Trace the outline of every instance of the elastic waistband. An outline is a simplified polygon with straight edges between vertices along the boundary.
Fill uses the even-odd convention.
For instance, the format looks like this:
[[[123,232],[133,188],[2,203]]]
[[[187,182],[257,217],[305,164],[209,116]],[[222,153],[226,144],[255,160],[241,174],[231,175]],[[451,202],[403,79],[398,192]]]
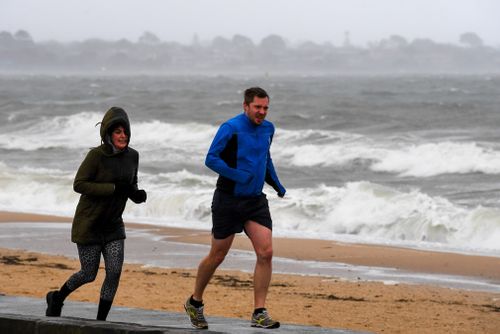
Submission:
[[[263,193],[260,194],[255,196],[239,196],[229,192],[222,189],[216,188],[215,191],[216,192],[220,193],[233,198],[238,199],[246,200],[247,199],[256,199],[266,195]]]

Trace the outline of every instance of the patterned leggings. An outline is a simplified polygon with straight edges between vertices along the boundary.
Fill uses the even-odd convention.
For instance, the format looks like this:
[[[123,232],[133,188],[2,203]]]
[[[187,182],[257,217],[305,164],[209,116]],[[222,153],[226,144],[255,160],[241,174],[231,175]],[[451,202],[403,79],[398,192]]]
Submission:
[[[81,265],[81,270],[70,277],[65,284],[69,289],[73,291],[84,284],[89,283],[95,280],[99,268],[101,252],[104,258],[106,275],[101,290],[100,298],[109,301],[113,301],[115,295],[118,287],[121,274],[124,257],[124,239],[109,242],[103,245],[83,245],[77,244],[78,252]]]

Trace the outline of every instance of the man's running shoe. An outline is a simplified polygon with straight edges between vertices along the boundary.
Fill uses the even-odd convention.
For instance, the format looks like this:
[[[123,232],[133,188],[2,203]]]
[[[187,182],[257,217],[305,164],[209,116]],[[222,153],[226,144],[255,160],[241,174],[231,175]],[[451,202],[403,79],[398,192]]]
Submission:
[[[280,327],[280,323],[277,321],[273,320],[269,314],[268,315],[267,310],[262,310],[264,311],[252,315],[251,326],[254,327],[271,329]]]
[[[203,306],[199,307],[197,307],[193,306],[190,302],[190,298],[189,297],[184,305],[185,310],[190,319],[191,323],[194,328],[201,329],[208,329],[208,324],[203,314]]]

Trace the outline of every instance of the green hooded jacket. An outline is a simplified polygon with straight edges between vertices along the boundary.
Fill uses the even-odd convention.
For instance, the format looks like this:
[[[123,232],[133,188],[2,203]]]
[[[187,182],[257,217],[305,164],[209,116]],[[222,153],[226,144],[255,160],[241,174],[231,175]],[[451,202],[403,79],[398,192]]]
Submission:
[[[106,112],[101,123],[100,132],[102,142],[100,146],[91,149],[80,166],[75,177],[73,187],[76,192],[81,194],[73,220],[71,236],[72,242],[85,245],[92,244],[102,244],[112,241],[126,238],[122,215],[128,198],[126,194],[115,193],[115,183],[127,183],[137,190],[137,176],[139,155],[137,151],[127,146],[123,151],[116,151],[111,143],[110,131],[114,125],[119,124],[123,126],[130,142],[130,124],[127,114],[122,108],[112,107]]]

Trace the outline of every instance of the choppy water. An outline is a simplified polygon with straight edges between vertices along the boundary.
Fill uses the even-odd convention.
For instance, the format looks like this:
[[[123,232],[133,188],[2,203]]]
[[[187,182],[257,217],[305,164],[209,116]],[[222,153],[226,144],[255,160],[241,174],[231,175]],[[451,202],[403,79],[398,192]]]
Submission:
[[[272,149],[273,160],[289,196],[283,200],[276,198],[272,189],[267,187],[275,228],[275,235],[332,239],[345,241],[389,244],[500,256],[500,188],[498,184],[500,168],[500,76],[296,77],[174,77],[124,76],[110,77],[0,76],[0,210],[20,211],[72,215],[79,196],[71,190],[73,177],[88,148],[99,144],[98,127],[93,127],[111,105],[122,106],[129,114],[132,124],[131,146],[140,152],[140,185],[148,191],[148,202],[144,205],[128,204],[126,218],[150,223],[209,229],[210,225],[210,204],[216,176],[203,165],[205,154],[219,124],[241,111],[242,90],[252,85],[261,85],[271,94],[271,109],[268,116],[277,129]]]

